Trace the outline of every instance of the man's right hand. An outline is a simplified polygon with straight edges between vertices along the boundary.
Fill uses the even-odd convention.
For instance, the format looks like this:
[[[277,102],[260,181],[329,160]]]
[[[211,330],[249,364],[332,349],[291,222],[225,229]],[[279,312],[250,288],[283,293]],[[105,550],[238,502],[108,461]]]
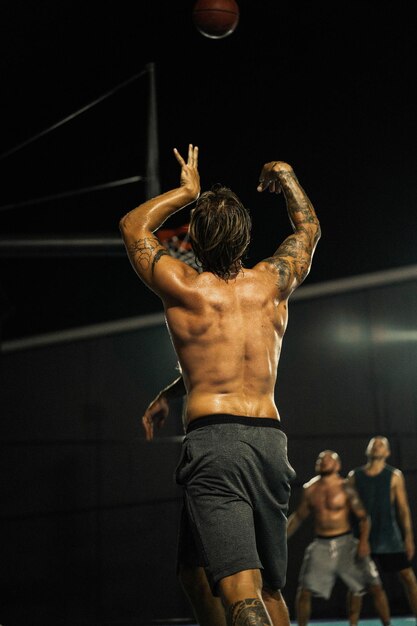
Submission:
[[[184,190],[186,190],[189,195],[189,201],[191,202],[198,199],[201,190],[200,183],[200,178],[198,168],[198,154],[199,150],[197,146],[190,145],[189,143],[187,163],[175,147],[174,150],[174,155],[181,167],[180,187]]]
[[[142,418],[142,424],[145,431],[146,440],[151,441],[154,436],[154,426],[156,425],[158,429],[162,426],[169,412],[169,406],[168,401],[164,395],[159,395],[148,406]]]
[[[279,180],[280,173],[293,173],[292,167],[287,163],[280,161],[273,161],[265,164],[262,168],[259,178],[259,183],[257,187],[257,191],[262,192],[269,187],[271,193],[281,193],[281,186]]]

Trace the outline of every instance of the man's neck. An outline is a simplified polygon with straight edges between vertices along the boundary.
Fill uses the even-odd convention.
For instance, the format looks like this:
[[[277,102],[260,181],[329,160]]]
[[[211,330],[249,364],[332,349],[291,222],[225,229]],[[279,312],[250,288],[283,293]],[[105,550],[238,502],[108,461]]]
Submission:
[[[320,474],[320,481],[324,484],[332,484],[332,483],[337,481],[340,477],[338,473],[334,472],[327,474]]]
[[[365,466],[365,472],[369,475],[373,476],[377,475],[382,472],[386,464],[385,458],[373,457],[375,458],[370,458]]]
[[[230,279],[234,279],[242,272],[243,274],[243,268],[242,263],[243,262],[239,261],[230,269]]]

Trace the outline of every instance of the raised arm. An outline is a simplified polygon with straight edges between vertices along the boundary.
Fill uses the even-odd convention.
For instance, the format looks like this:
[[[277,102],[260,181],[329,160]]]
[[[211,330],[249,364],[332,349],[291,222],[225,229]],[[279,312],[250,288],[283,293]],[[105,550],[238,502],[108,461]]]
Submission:
[[[198,169],[198,148],[189,143],[187,163],[175,148],[173,153],[181,167],[180,186],[149,200],[127,213],[119,222],[119,226],[129,259],[138,276],[156,293],[161,296],[165,294],[170,282],[174,282],[183,275],[197,272],[193,268],[172,257],[153,233],[172,215],[197,199],[200,193],[200,181]],[[165,266],[165,272],[156,272],[157,266],[163,258],[161,266]]]
[[[160,391],[148,406],[142,418],[142,422],[146,438],[149,441],[153,440],[155,424],[160,429],[169,413],[170,405],[170,401],[185,395],[186,391],[182,375],[180,376]]]
[[[403,473],[398,469],[396,469],[392,479],[392,486],[393,486],[400,524],[402,529],[404,539],[405,549],[407,557],[410,561],[413,559],[415,551],[414,537],[410,511],[404,477]]]
[[[321,235],[320,225],[311,201],[300,184],[291,166],[281,161],[274,161],[265,164],[262,169],[259,180],[258,191],[262,192],[268,188],[271,192],[278,193],[282,192],[285,198],[288,214],[294,233],[288,237],[284,241],[278,248],[272,257],[265,259],[266,263],[270,264],[277,274],[279,291],[287,298],[304,280],[309,273],[314,252]]]

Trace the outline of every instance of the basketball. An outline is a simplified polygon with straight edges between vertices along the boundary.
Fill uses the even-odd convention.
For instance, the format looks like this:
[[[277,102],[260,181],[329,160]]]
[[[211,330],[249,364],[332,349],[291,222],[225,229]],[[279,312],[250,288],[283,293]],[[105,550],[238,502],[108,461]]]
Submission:
[[[228,36],[234,32],[238,24],[239,18],[239,8],[236,0],[197,0],[193,9],[193,21],[195,26],[200,33],[205,36],[212,39],[220,39]]]

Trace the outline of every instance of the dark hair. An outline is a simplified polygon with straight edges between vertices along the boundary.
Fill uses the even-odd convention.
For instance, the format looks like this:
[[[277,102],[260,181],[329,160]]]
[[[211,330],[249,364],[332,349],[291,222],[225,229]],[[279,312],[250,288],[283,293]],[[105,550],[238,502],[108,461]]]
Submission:
[[[194,253],[200,263],[204,271],[209,271],[223,279],[227,280],[233,272],[238,271],[241,266],[241,260],[250,242],[251,220],[250,214],[236,195],[230,189],[219,184],[214,184],[210,191],[203,192],[197,201],[196,205],[191,214],[189,230],[190,238]]]

